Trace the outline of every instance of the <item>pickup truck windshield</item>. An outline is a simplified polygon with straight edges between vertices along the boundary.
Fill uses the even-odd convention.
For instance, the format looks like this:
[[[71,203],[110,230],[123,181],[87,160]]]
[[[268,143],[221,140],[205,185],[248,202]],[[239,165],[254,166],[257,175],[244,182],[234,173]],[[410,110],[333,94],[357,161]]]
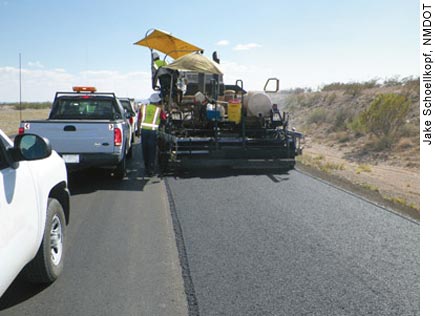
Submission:
[[[120,113],[116,109],[113,99],[109,99],[86,97],[80,98],[61,98],[55,101],[49,118],[52,119],[99,119],[110,120],[117,119],[121,117]]]

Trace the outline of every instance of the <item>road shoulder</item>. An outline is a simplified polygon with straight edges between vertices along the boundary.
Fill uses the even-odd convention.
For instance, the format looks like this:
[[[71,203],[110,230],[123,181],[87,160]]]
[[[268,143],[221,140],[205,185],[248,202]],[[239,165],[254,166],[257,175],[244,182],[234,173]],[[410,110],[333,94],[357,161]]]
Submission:
[[[155,236],[159,241],[150,243],[154,249],[149,249],[156,253],[161,253],[160,258],[165,259],[163,262],[154,261],[155,271],[159,273],[164,280],[157,285],[161,288],[155,290],[166,300],[160,315],[172,315],[176,316],[183,315],[188,315],[187,308],[187,304],[177,247],[176,245],[171,214],[169,203],[164,182],[156,178],[152,178],[146,189],[148,189],[150,195],[159,196],[158,205],[149,207],[150,215],[155,218],[148,223],[151,225],[157,225],[161,227],[162,231]],[[156,231],[155,227],[150,227],[149,229]]]

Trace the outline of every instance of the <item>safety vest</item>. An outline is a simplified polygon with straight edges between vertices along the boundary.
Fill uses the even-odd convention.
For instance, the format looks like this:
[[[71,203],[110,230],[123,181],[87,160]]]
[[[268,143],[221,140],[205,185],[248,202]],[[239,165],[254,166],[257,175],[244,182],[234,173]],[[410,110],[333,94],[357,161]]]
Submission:
[[[154,61],[154,62],[158,69],[159,68],[163,66],[165,66],[168,64],[163,60],[157,59],[159,60]]]
[[[157,130],[159,126],[160,122],[160,115],[161,109],[157,106],[153,104],[149,104],[145,106],[145,111],[142,110],[142,117],[141,128],[147,130]]]

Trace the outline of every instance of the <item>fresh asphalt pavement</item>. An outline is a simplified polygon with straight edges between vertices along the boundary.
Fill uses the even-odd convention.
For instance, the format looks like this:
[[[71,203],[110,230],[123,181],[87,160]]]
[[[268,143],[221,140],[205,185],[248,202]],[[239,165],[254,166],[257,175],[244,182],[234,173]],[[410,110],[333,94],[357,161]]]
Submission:
[[[266,173],[214,172],[185,173],[168,177],[164,180],[143,178],[139,148],[136,144],[133,161],[128,163],[128,177],[118,182],[102,172],[82,173],[71,178],[71,222],[69,226],[64,272],[56,282],[48,287],[32,286],[19,277],[0,300],[0,315],[224,315],[419,315],[419,225],[349,194],[294,170],[283,174]]]
[[[180,256],[188,289],[190,315],[413,315],[419,315],[419,224],[371,204],[355,196],[294,170],[286,174],[197,173],[168,178],[169,196],[177,235],[182,241]]]

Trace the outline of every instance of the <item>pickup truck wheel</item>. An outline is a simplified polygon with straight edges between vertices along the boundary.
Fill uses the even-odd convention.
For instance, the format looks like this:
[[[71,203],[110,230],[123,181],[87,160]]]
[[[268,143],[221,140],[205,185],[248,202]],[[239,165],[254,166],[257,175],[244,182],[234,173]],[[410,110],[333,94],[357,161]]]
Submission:
[[[131,159],[133,156],[133,146],[131,145],[128,151],[126,157],[128,158],[126,159]]]
[[[120,163],[117,166],[114,172],[114,177],[117,179],[122,180],[126,174],[126,157],[124,156]]]
[[[35,258],[26,266],[25,271],[27,279],[31,282],[36,283],[51,283],[57,279],[62,272],[64,259],[64,248],[66,224],[64,211],[62,206],[57,199],[49,198],[47,207],[46,222],[42,242]]]

